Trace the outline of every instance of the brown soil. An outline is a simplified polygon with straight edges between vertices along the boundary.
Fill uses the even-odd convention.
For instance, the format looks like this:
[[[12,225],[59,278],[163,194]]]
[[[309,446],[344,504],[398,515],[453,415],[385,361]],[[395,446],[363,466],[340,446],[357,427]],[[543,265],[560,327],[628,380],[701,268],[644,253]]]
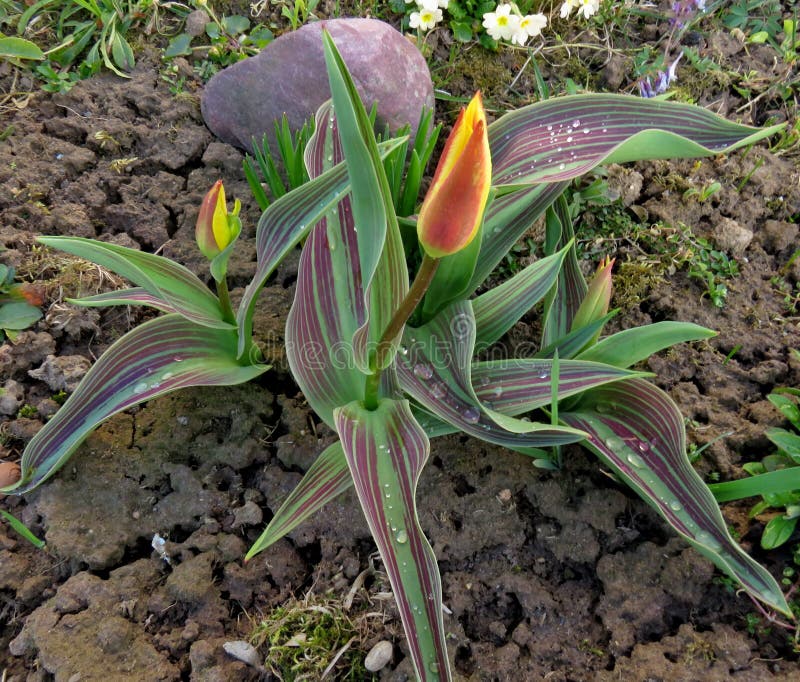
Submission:
[[[334,435],[305,406],[281,359],[283,324],[291,300],[296,259],[290,259],[264,294],[257,328],[277,368],[249,386],[189,391],[159,399],[109,421],[92,435],[56,477],[29,496],[0,501],[47,542],[47,552],[37,551],[0,523],[0,666],[7,680],[255,680],[269,677],[223,653],[223,642],[248,638],[253,620],[306,591],[343,600],[359,574],[373,562],[374,546],[352,493],[245,565],[241,557],[304,470]],[[437,439],[419,489],[421,520],[441,564],[450,648],[458,677],[473,680],[798,680],[799,660],[781,629],[747,625],[755,606],[734,592],[709,563],[675,537],[654,512],[603,473],[593,458],[576,447],[566,451],[564,472],[535,470],[527,458],[464,437]],[[19,403],[39,410],[33,417],[4,416],[2,448],[12,460],[57,405],[51,397],[115,338],[144,316],[139,310],[75,311],[62,299],[117,285],[96,270],[32,247],[35,234],[69,234],[107,239],[167,254],[199,272],[206,270],[193,242],[193,224],[203,192],[220,176],[245,205],[245,240],[230,268],[234,286],[243,287],[253,272],[255,209],[242,175],[240,151],[215,141],[200,119],[196,91],[172,95],[154,65],[143,59],[130,82],[106,75],[81,83],[65,95],[37,94],[2,120],[14,130],[0,145],[0,241],[4,260],[48,287],[47,317],[15,342],[0,347],[2,380],[18,382]],[[681,222],[737,251],[742,274],[729,282],[727,305],[716,309],[682,269],[669,273],[620,319],[625,326],[667,319],[693,321],[721,331],[710,343],[685,345],[651,359],[648,365],[688,419],[690,440],[699,445],[714,441],[698,464],[701,473],[740,477],[742,463],[768,453],[764,429],[781,421],[765,397],[775,386],[800,386],[800,363],[788,350],[800,347],[798,312],[787,310],[772,278],[800,281],[800,261],[786,265],[799,243],[800,192],[797,158],[777,158],[760,147],[745,153],[696,162],[640,164],[634,171],[615,172],[630,204],[644,208],[651,221]],[[362,586],[354,610],[385,612],[358,645],[365,651],[381,638],[395,642],[394,660],[378,679],[399,681],[413,676],[398,621],[379,574]],[[744,519],[745,505],[725,509],[749,551],[778,575],[791,561],[788,550],[763,553],[758,545],[762,524]],[[686,186],[702,187],[715,179],[723,188],[705,202],[683,199]],[[154,532],[167,538],[168,565],[150,547]],[[622,242],[613,242],[620,263],[637,255]],[[51,356],[57,357],[38,380],[28,375]],[[530,338],[530,322],[518,325],[512,337]]]

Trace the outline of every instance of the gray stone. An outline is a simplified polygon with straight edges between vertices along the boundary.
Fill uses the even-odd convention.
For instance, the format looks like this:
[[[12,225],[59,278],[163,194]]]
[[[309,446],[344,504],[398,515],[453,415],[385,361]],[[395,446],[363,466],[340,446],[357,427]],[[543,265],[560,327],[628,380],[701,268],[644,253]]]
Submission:
[[[364,661],[364,666],[368,672],[377,672],[384,668],[389,662],[393,655],[393,646],[391,642],[387,640],[381,640],[374,645],[368,653]]]
[[[292,129],[297,131],[330,95],[321,38],[323,27],[331,34],[368,109],[377,100],[379,128],[388,125],[393,130],[409,122],[414,130],[423,107],[434,107],[433,87],[426,61],[416,48],[402,34],[386,23],[372,19],[350,18],[319,21],[308,24],[273,41],[258,55],[234,64],[215,75],[206,85],[201,102],[202,115],[207,125],[216,136],[230,144],[252,151],[251,138],[261,139],[264,133],[273,134],[273,123],[285,113]]]

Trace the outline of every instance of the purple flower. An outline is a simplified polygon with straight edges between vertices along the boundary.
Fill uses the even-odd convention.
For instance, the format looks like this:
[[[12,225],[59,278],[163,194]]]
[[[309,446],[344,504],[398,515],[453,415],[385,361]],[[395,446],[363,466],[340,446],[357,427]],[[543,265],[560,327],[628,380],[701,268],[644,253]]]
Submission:
[[[650,98],[662,93],[666,92],[669,86],[673,81],[677,80],[676,71],[677,66],[682,56],[682,53],[671,63],[667,71],[659,70],[655,77],[655,86],[649,77],[641,79],[638,84],[640,95],[646,98]]]

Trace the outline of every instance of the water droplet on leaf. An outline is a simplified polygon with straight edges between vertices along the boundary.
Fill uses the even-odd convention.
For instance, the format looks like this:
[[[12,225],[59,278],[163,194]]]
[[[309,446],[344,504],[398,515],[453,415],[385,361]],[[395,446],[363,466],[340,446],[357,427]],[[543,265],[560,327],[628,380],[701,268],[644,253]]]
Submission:
[[[476,408],[472,407],[467,407],[462,413],[462,417],[464,421],[470,424],[476,424],[480,419],[480,413]]]
[[[431,386],[430,390],[430,394],[433,398],[438,399],[443,398],[446,394],[446,390],[444,386],[440,383],[436,383]]]
[[[430,365],[423,363],[418,363],[414,366],[413,371],[414,375],[419,378],[424,380],[428,380],[432,378],[434,373],[432,368]]]
[[[645,462],[641,457],[635,454],[631,453],[626,458],[629,463],[633,466],[637,468],[641,468],[645,466]]]
[[[405,530],[401,530],[396,534],[395,538],[397,542],[401,544],[405,544],[407,542],[408,538],[407,534]]]

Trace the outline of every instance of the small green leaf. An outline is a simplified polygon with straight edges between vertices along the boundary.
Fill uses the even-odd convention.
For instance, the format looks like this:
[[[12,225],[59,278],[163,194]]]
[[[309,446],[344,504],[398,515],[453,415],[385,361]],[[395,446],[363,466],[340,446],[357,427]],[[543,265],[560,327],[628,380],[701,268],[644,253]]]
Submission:
[[[119,68],[125,71],[131,71],[135,66],[135,60],[132,49],[126,39],[117,32],[112,39],[112,54],[114,62]]]
[[[798,520],[797,518],[787,518],[783,516],[779,516],[770,520],[765,527],[761,539],[761,546],[765,549],[773,549],[785,543],[790,537],[794,531]]]
[[[246,17],[239,15],[231,15],[223,18],[222,22],[226,32],[233,36],[237,36],[247,31],[250,26],[250,22]]]
[[[164,53],[164,58],[173,58],[179,56],[192,55],[190,45],[193,38],[187,34],[183,33],[171,38],[169,44]]]
[[[455,38],[462,42],[470,42],[473,38],[472,28],[470,23],[464,22],[452,21],[450,24],[451,29]]]
[[[42,317],[42,313],[40,309],[25,302],[17,302],[0,305],[0,329],[5,330],[21,330],[25,329],[37,321]]]
[[[0,514],[18,534],[29,542],[38,549],[44,549],[46,545],[44,541],[35,536],[21,521],[7,511],[0,509]]]
[[[0,58],[14,59],[43,60],[45,56],[41,49],[34,43],[28,40],[17,37],[0,37]]]
[[[769,440],[782,450],[794,460],[800,462],[800,435],[791,432],[780,428],[768,428],[765,433]]]

